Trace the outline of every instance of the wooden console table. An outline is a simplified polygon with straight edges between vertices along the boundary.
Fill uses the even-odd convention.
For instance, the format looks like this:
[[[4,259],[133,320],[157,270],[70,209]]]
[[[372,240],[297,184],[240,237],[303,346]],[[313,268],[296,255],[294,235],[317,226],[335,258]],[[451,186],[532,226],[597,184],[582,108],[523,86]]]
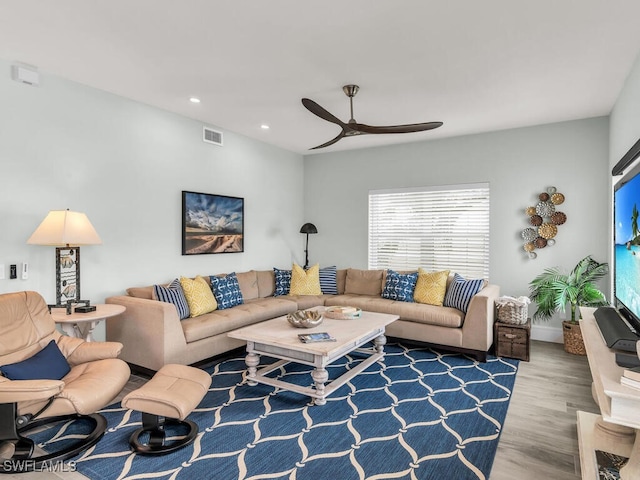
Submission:
[[[616,364],[614,351],[607,347],[594,318],[594,308],[581,307],[582,319],[580,323],[593,381],[592,393],[601,411],[601,415],[578,411],[577,419],[581,466],[583,480],[594,480],[598,478],[595,450],[600,450],[630,458],[628,462],[621,470],[621,480],[631,480],[640,478],[640,435],[636,435],[636,429],[640,429],[640,390],[624,386],[619,382],[624,369]]]

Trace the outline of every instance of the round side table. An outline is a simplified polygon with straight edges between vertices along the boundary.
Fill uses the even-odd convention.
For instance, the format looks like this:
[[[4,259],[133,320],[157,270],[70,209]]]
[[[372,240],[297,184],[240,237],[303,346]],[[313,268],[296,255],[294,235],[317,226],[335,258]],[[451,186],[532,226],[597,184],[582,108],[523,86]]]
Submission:
[[[51,314],[56,324],[60,325],[63,332],[72,337],[81,338],[88,342],[94,341],[92,335],[93,331],[100,321],[119,314],[125,311],[125,307],[121,305],[111,304],[96,304],[96,310],[92,312],[66,314],[66,308],[51,308]]]

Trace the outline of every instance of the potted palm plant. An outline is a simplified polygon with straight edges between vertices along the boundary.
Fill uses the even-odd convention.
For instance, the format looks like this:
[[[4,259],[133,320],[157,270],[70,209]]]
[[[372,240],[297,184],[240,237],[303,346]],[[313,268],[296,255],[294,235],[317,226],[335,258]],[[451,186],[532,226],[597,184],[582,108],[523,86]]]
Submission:
[[[563,335],[565,352],[582,355],[586,354],[579,324],[579,311],[576,307],[583,306],[595,307],[609,304],[604,295],[593,283],[608,274],[609,270],[608,264],[595,261],[591,256],[587,256],[578,262],[574,269],[568,275],[562,272],[556,267],[547,269],[530,282],[531,300],[537,304],[537,310],[533,316],[533,320],[549,320],[555,312],[565,311],[566,305],[570,305],[572,319],[563,321]]]

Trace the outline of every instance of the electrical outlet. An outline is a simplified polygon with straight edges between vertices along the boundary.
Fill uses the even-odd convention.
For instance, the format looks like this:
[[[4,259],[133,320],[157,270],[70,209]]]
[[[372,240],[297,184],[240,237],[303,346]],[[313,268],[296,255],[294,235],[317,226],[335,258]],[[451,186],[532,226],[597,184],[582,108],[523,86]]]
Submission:
[[[5,266],[4,264],[0,264],[0,279],[5,279]]]
[[[23,280],[27,280],[28,278],[28,264],[27,262],[23,262],[22,265],[22,270],[21,277]]]
[[[10,267],[10,279],[16,279],[17,277],[17,265],[15,264],[11,264]]]

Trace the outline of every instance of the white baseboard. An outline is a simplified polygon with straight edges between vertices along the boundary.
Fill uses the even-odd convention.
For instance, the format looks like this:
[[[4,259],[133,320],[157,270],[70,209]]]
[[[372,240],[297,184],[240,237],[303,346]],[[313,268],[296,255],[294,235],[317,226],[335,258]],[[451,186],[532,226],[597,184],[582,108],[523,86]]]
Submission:
[[[536,325],[532,325],[531,332],[531,339],[555,343],[564,343],[563,338],[563,332],[561,328],[555,327]]]

